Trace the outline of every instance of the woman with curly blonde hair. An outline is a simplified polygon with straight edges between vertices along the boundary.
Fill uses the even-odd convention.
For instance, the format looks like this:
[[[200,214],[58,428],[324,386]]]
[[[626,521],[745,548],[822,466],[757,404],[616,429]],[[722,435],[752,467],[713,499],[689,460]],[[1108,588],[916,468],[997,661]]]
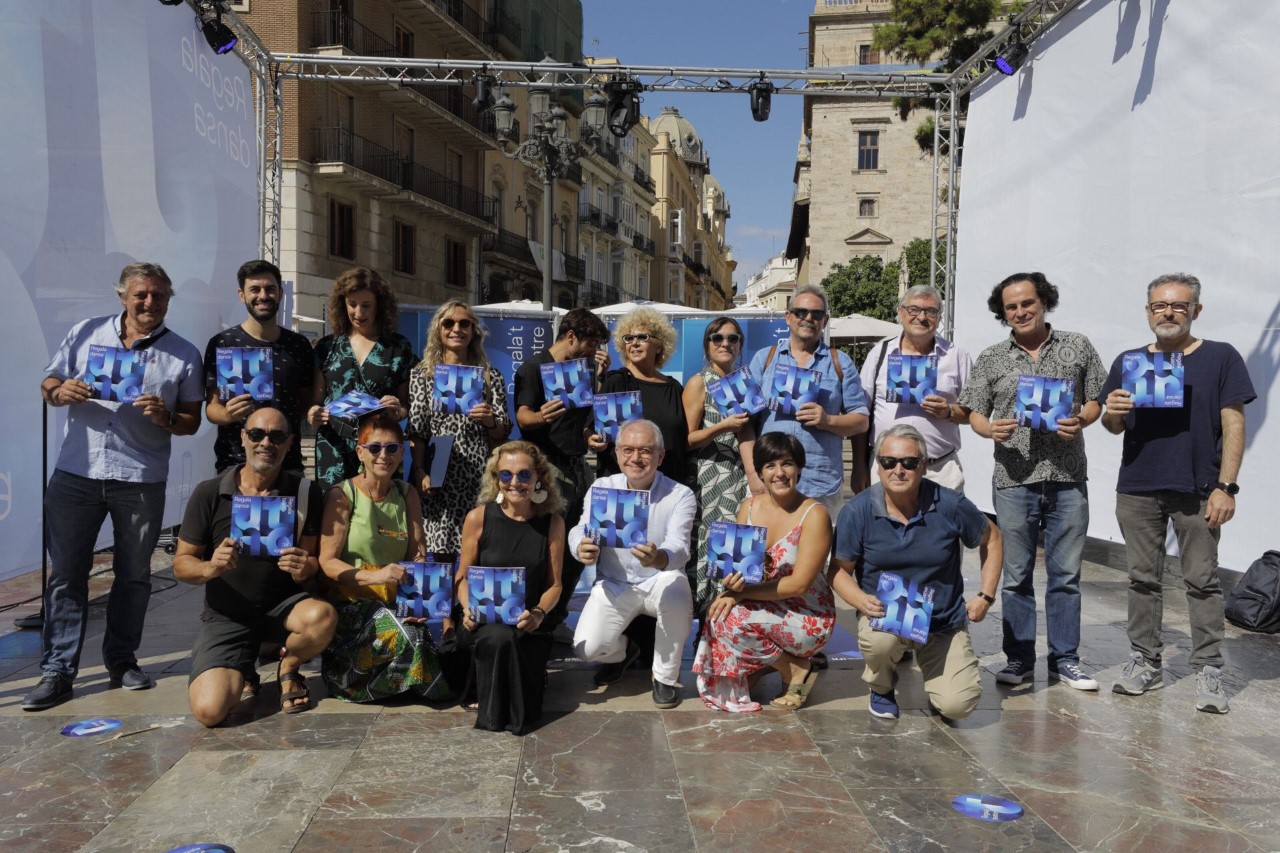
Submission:
[[[410,479],[421,491],[427,550],[437,561],[452,562],[461,551],[461,527],[468,512],[475,504],[481,485],[481,474],[491,447],[505,439],[512,427],[507,407],[506,384],[500,372],[489,364],[483,346],[486,331],[469,305],[455,298],[442,304],[433,316],[426,335],[424,358],[412,371],[409,382],[409,434],[414,454]],[[448,413],[437,409],[433,397],[435,367],[439,364],[476,365],[484,370],[484,393],[481,402],[466,413]],[[432,483],[426,471],[426,451],[432,437],[449,435],[455,439],[443,482]]]
[[[555,620],[550,617],[562,593],[561,575],[566,526],[558,511],[562,506],[553,468],[533,443],[512,440],[494,450],[484,467],[478,505],[467,514],[462,531],[463,543],[456,586],[462,612],[458,646],[471,651],[472,660],[463,694],[463,706],[477,711],[476,729],[524,734],[541,719],[543,694]],[[467,571],[471,566],[524,568],[525,572],[525,608],[515,625],[475,623],[466,605],[468,600]]]
[[[601,383],[601,393],[640,391],[642,417],[658,425],[666,450],[666,456],[659,470],[677,483],[688,484],[690,480],[687,458],[688,426],[682,400],[683,388],[678,381],[660,372],[661,368],[675,352],[678,334],[668,319],[655,309],[643,306],[634,309],[620,319],[614,332],[614,343],[624,366],[606,374]],[[604,452],[597,451],[598,464],[597,476],[605,476],[620,472],[611,443]]]

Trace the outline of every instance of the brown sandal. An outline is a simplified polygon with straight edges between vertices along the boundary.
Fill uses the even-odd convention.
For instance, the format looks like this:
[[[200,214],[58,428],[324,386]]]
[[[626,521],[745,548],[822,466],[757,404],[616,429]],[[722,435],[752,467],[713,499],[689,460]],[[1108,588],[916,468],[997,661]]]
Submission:
[[[311,705],[309,692],[305,679],[300,672],[295,671],[288,673],[278,673],[278,680],[281,690],[281,711],[286,714],[296,714],[310,709]],[[286,682],[298,685],[298,689],[288,691],[284,690]]]
[[[771,706],[786,710],[798,710],[803,707],[814,683],[819,669],[812,664],[801,681],[788,684],[784,693],[772,700]]]

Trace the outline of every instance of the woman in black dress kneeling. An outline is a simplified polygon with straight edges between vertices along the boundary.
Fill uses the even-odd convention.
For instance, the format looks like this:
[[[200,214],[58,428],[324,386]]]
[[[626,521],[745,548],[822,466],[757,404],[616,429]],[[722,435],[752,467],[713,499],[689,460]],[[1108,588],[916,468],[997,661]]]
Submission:
[[[462,532],[462,548],[456,587],[463,614],[459,645],[471,651],[472,662],[463,702],[473,702],[478,714],[475,728],[525,734],[541,719],[547,660],[551,652],[553,623],[548,617],[562,594],[561,574],[565,535],[564,521],[559,514],[562,502],[549,463],[533,443],[512,440],[492,451],[484,472],[477,507],[466,515]],[[468,607],[467,570],[472,566],[525,568],[526,591],[523,611],[515,625],[474,623]]]

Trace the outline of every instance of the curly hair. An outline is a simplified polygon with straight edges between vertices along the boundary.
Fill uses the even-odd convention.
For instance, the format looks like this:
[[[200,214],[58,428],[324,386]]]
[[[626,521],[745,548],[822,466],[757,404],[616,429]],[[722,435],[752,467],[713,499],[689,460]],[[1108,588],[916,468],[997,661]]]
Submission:
[[[477,500],[477,506],[482,506],[495,499],[499,492],[499,485],[497,471],[499,459],[504,454],[525,454],[532,460],[536,478],[535,482],[540,483],[548,498],[541,503],[532,503],[534,515],[544,515],[560,511],[564,505],[556,480],[557,470],[534,444],[526,441],[515,440],[506,442],[493,450],[486,463]]]
[[[430,374],[434,372],[434,367],[443,360],[444,347],[441,341],[441,322],[456,309],[462,309],[472,323],[472,333],[463,364],[487,368],[489,364],[484,346],[487,331],[469,304],[457,299],[450,299],[441,305],[432,317],[426,336],[423,357],[417,367]]]
[[[988,299],[988,308],[999,322],[1007,326],[1008,322],[1005,316],[1003,291],[1006,287],[1026,280],[1034,285],[1037,297],[1044,305],[1046,315],[1057,307],[1059,296],[1058,288],[1048,281],[1044,274],[1039,272],[1026,272],[1010,275],[994,287]]]
[[[345,303],[347,296],[368,289],[376,298],[376,325],[379,338],[398,332],[398,301],[394,293],[379,273],[372,269],[357,267],[347,270],[338,276],[331,290],[328,306],[328,323],[335,334],[345,335],[350,333],[352,326]]]
[[[659,343],[660,349],[657,355],[656,367],[660,369],[675,352],[678,338],[677,332],[665,315],[653,308],[642,306],[634,309],[620,319],[614,331],[613,340],[616,350],[626,359],[626,346],[623,340],[624,336],[638,331],[650,333]]]

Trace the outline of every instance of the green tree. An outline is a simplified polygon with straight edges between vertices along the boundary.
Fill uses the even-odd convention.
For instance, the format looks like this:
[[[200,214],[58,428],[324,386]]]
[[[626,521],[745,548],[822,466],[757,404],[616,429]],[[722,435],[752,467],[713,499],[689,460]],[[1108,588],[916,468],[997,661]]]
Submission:
[[[852,259],[848,264],[835,264],[830,272],[821,282],[827,293],[831,315],[835,317],[846,316],[853,313],[895,322],[900,266],[896,261],[886,265],[879,257],[866,256]]]
[[[929,260],[930,242],[929,238],[918,238],[909,242],[904,249],[902,255],[902,263],[907,267],[907,286],[911,287],[919,284],[931,284],[931,270]],[[939,254],[940,258],[944,247],[939,246]],[[947,294],[943,293],[944,299]]]

